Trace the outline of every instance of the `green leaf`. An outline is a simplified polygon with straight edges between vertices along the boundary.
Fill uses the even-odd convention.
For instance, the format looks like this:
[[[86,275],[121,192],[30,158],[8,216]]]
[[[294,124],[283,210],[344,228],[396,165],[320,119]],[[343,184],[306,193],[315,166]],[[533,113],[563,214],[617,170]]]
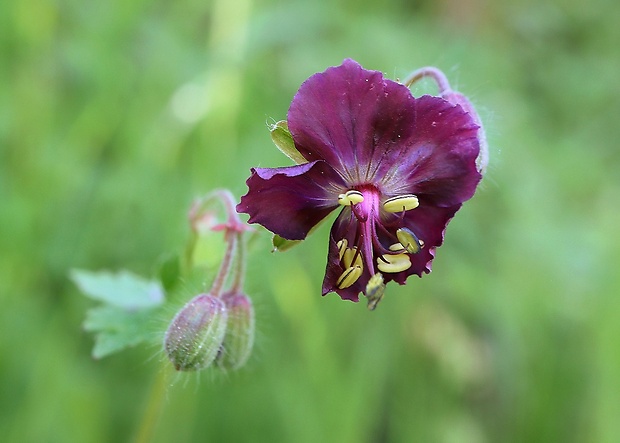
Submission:
[[[279,150],[297,164],[307,163],[307,161],[296,148],[291,134],[288,128],[287,121],[283,120],[270,126],[270,131],[272,140]]]
[[[164,300],[164,292],[160,282],[145,279],[125,270],[114,273],[105,271],[95,272],[73,269],[70,274],[70,278],[87,297],[108,303],[114,306],[131,310],[156,306],[162,304]]]
[[[88,310],[84,325],[84,330],[95,333],[95,345],[92,352],[93,357],[98,359],[149,340],[153,337],[152,324],[156,309],[152,308],[135,311],[131,311],[118,307],[107,305]]]

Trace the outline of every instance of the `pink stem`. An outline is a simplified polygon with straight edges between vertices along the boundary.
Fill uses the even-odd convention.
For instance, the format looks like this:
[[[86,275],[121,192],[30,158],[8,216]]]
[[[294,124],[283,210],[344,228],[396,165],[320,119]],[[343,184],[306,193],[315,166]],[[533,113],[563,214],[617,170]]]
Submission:
[[[234,280],[233,281],[231,291],[236,292],[241,292],[243,287],[246,265],[245,249],[245,245],[242,237],[242,233],[238,232],[234,234],[238,237],[236,242],[237,246],[237,254]]]
[[[425,77],[429,77],[433,79],[437,84],[441,95],[451,90],[450,85],[447,78],[442,71],[434,67],[424,67],[415,71],[406,78],[403,82],[405,86],[410,87],[414,83],[419,80]]]
[[[226,231],[225,236],[228,243],[225,254],[221,263],[219,270],[211,287],[210,294],[216,297],[220,297],[221,295],[223,286],[228,276],[235,256],[237,239],[237,234]]]

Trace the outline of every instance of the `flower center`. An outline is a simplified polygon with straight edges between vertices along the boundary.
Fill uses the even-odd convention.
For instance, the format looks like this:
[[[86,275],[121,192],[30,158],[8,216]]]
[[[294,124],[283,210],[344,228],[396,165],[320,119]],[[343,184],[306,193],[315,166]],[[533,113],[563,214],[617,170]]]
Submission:
[[[382,201],[381,193],[374,185],[363,185],[356,189],[352,189],[338,196],[338,204],[350,207],[353,226],[346,238],[341,239],[338,244],[340,264],[344,270],[336,282],[336,286],[340,289],[345,289],[351,286],[367,271],[370,277],[365,293],[371,295],[373,306],[382,298],[383,279],[380,273],[397,273],[409,269],[412,265],[409,255],[418,253],[425,244],[409,229],[402,227],[394,231],[383,225],[380,217],[381,211],[394,214],[414,209],[419,206],[418,197],[412,194],[408,194],[392,197]],[[398,241],[388,248],[382,245],[377,235],[377,229]]]

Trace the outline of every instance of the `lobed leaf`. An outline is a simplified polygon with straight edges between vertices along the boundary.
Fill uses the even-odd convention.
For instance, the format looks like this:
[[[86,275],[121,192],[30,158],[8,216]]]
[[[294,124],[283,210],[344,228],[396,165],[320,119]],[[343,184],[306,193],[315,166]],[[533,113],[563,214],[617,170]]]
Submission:
[[[98,359],[120,351],[128,347],[135,346],[152,338],[152,331],[151,324],[153,320],[153,314],[155,309],[151,308],[135,311],[131,311],[115,306],[106,305],[90,309],[87,313],[83,326],[86,331],[95,333],[95,345],[92,352],[94,358]]]
[[[131,310],[157,306],[164,302],[164,290],[159,282],[141,277],[125,270],[114,273],[103,271],[95,272],[75,269],[70,272],[70,278],[87,297],[118,307]]]

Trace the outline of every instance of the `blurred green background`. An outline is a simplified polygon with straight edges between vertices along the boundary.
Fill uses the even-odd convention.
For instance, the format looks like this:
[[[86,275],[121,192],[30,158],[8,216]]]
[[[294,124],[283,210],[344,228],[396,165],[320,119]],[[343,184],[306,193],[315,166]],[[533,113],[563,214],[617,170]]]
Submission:
[[[121,269],[152,275],[161,254],[178,250],[187,237],[186,212],[192,199],[215,187],[227,187],[240,197],[251,166],[280,166],[288,162],[271,144],[266,124],[284,117],[295,91],[306,77],[350,57],[395,79],[430,64],[443,68],[455,87],[472,98],[485,122],[491,148],[491,164],[481,188],[452,222],[431,274],[401,287],[391,286],[376,312],[320,293],[326,255],[328,226],[287,254],[269,254],[269,237],[265,232],[252,248],[246,287],[256,304],[258,331],[256,352],[245,369],[224,376],[211,372],[179,378],[167,390],[152,441],[160,442],[616,442],[620,441],[620,215],[619,8],[615,0],[537,2],[533,0],[343,1],[210,0],[177,2],[151,1],[3,0],[0,4],[0,361],[0,438],[6,442],[129,442],[136,436],[163,363],[156,342],[97,361],[90,357],[93,340],[80,323],[93,302],[81,296],[67,277],[70,268]],[[154,338],[163,328],[170,317],[154,320]],[[429,84],[422,84],[414,93],[435,92]]]

